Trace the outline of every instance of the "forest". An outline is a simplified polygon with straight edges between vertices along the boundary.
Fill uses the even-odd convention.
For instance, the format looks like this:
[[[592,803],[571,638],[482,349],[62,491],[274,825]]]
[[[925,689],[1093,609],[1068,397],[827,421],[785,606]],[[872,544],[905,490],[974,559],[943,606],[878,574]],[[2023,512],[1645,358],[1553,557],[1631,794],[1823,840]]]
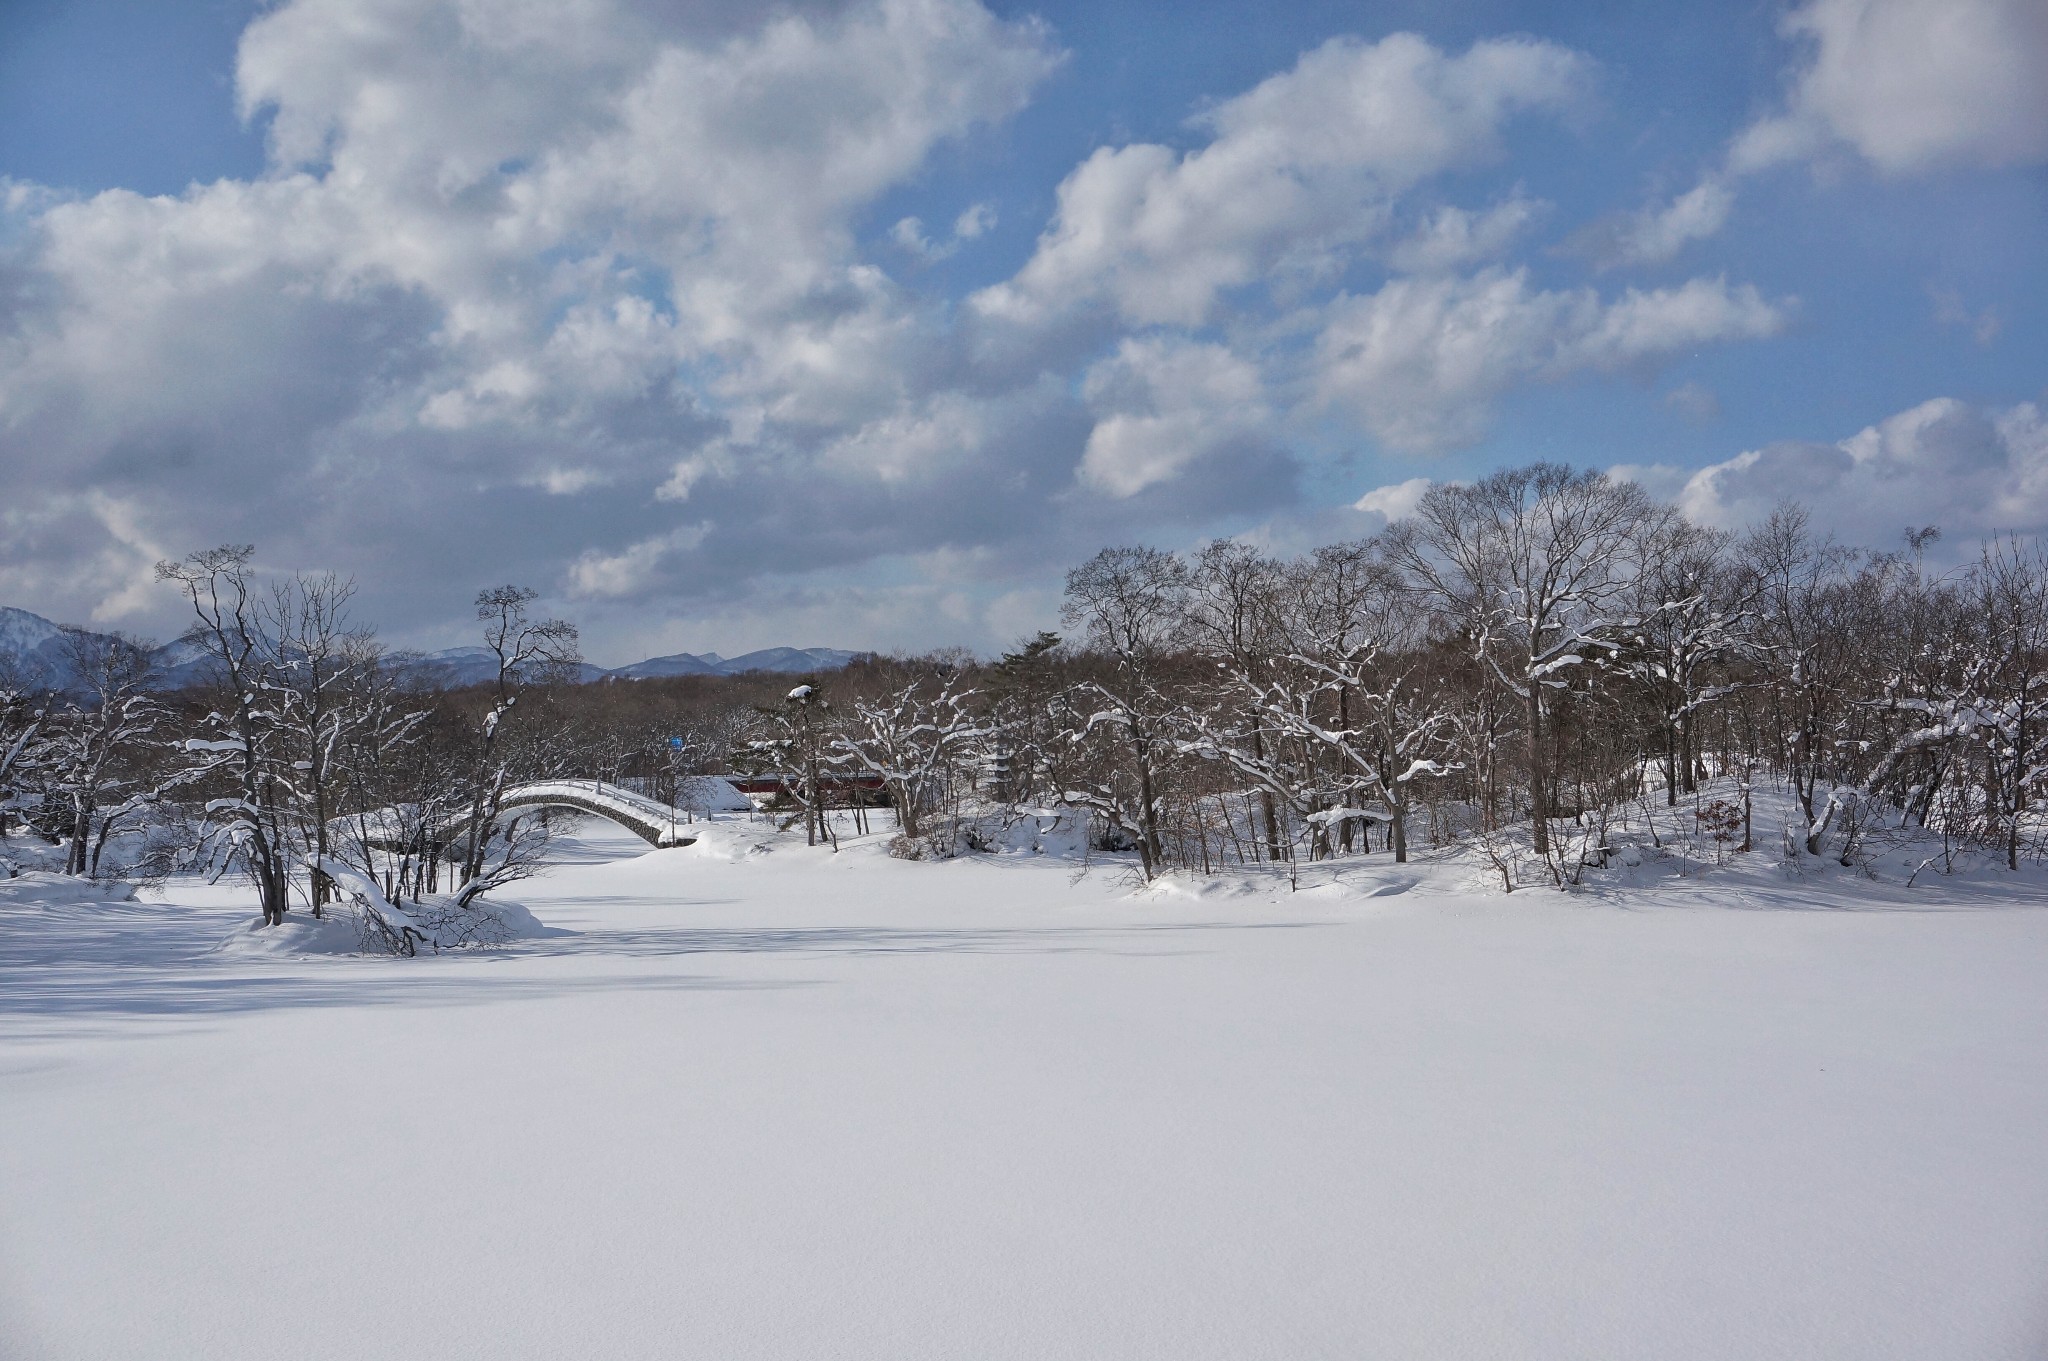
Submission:
[[[1575,885],[1605,862],[1609,826],[1647,803],[1681,807],[1721,853],[1832,857],[1846,866],[1894,832],[1938,833],[1941,870],[1966,851],[2012,868],[2043,855],[2041,725],[2048,696],[2048,560],[2034,539],[1993,539],[1960,565],[1937,570],[1938,529],[1909,529],[1893,547],[1844,545],[1818,532],[1796,503],[1740,534],[1699,526],[1631,481],[1548,463],[1430,487],[1410,514],[1373,537],[1285,557],[1227,538],[1187,554],[1111,546],[1067,572],[1061,624],[990,660],[961,651],[862,658],[839,672],[572,682],[577,628],[534,613],[535,591],[501,585],[476,596],[478,636],[498,662],[493,682],[450,691],[426,687],[352,610],[352,583],[334,576],[271,574],[246,546],[218,547],[157,568],[191,606],[189,641],[211,657],[209,684],[162,691],[143,641],[78,631],[67,642],[78,683],[61,692],[0,676],[0,816],[60,849],[67,874],[145,880],[196,870],[245,879],[266,922],[325,909],[344,885],[371,883],[389,904],[440,904],[446,921],[547,864],[548,814],[502,806],[507,791],[532,780],[585,779],[621,786],[693,817],[704,776],[743,774],[768,783],[767,813],[823,842],[836,835],[826,808],[886,796],[904,858],[951,857],[1001,845],[1006,824],[1048,810],[1084,821],[1091,848],[1154,875],[1476,846],[1508,892],[1528,884]],[[1758,825],[1756,795],[1788,795],[1797,817]]]

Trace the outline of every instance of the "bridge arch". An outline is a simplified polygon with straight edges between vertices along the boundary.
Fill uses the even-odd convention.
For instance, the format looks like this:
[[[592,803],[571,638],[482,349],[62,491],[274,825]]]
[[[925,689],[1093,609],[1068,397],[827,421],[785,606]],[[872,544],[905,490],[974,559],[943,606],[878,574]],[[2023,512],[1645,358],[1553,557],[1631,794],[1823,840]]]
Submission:
[[[500,811],[559,808],[577,811],[604,818],[628,830],[657,848],[687,846],[697,841],[696,829],[684,821],[684,811],[626,789],[597,780],[555,780],[531,782],[507,788],[499,800]],[[467,831],[468,817],[463,815],[438,830],[435,838],[444,846],[456,841]]]

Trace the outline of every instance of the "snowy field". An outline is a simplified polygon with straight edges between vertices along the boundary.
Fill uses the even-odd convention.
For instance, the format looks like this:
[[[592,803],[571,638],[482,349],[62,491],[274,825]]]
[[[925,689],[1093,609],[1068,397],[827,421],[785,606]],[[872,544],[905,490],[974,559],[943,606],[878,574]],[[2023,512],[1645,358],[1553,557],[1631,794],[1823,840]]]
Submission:
[[[904,864],[871,842],[815,852],[735,821],[693,847],[656,851],[602,826],[577,837],[562,868],[518,895],[542,922],[574,932],[491,952],[412,960],[282,956],[216,948],[249,913],[240,893],[174,885],[166,901],[66,902],[45,884],[0,885],[0,1355],[13,1358],[1904,1358],[2042,1358],[2048,1346],[2048,893],[1997,878],[1903,889],[1840,871],[1799,881],[1760,863],[1625,892],[1484,894],[1466,869],[1353,862],[1339,879],[1184,881],[1139,892],[1121,871],[1021,856]]]

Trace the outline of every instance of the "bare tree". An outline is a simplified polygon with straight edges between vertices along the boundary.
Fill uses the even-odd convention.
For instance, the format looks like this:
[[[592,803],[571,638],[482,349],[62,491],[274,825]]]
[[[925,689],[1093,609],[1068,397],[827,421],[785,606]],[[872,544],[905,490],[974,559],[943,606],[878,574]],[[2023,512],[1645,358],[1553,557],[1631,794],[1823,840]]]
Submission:
[[[484,589],[476,598],[476,616],[483,626],[485,645],[495,660],[491,707],[480,723],[460,876],[463,886],[484,874],[510,770],[498,755],[505,729],[524,688],[532,680],[557,678],[580,662],[577,627],[561,619],[532,619],[528,608],[539,594],[528,588],[506,585]]]
[[[1698,763],[1697,718],[1702,708],[1729,693],[1725,684],[1714,684],[1716,669],[1746,651],[1757,586],[1755,576],[1730,560],[1731,536],[1671,517],[1648,538],[1644,569],[1637,577],[1634,608],[1638,623],[1620,659],[1621,668],[1646,687],[1661,716],[1667,804],[1675,804],[1679,792],[1692,793],[1696,787]]]
[[[46,699],[20,682],[10,669],[0,676],[0,838],[4,838],[19,803],[24,778],[29,772],[36,741],[48,719]],[[11,879],[20,871],[13,860],[0,853],[0,875]]]
[[[153,777],[149,758],[160,744],[157,734],[166,712],[149,691],[153,675],[150,646],[119,634],[100,634],[74,629],[66,631],[61,644],[77,694],[45,737],[39,764],[46,794],[55,797],[63,807],[67,841],[66,874],[97,876],[108,840],[145,812],[163,791]]]
[[[1545,691],[1564,686],[1561,674],[1616,645],[1616,631],[1628,623],[1626,594],[1638,548],[1669,513],[1635,483],[1613,480],[1605,474],[1544,463],[1497,472],[1471,485],[1438,483],[1423,495],[1412,518],[1396,523],[1388,537],[1389,554],[1468,636],[1476,654],[1524,704],[1528,793],[1535,850],[1548,854],[1551,769],[1545,729]]]
[[[1813,532],[1807,511],[1787,503],[1743,539],[1742,552],[1756,578],[1759,620],[1755,643],[1776,712],[1776,730],[1785,737],[1781,758],[1805,822],[1799,838],[1807,854],[1817,854],[1838,805],[1832,793],[1823,805],[1819,788],[1843,775],[1833,739],[1845,713],[1855,675],[1864,669],[1872,639],[1859,637],[1850,611],[1856,586],[1851,573],[1856,553]]]
[[[1137,784],[1136,810],[1146,876],[1153,874],[1165,857],[1159,822],[1157,763],[1167,744],[1167,726],[1172,707],[1159,688],[1186,615],[1187,571],[1177,558],[1161,550],[1141,547],[1106,549],[1067,575],[1063,618],[1070,627],[1077,627],[1110,664],[1104,675],[1086,684],[1077,725],[1070,729],[1070,742],[1078,742],[1101,731],[1119,731],[1127,748]]]
[[[1219,538],[1198,551],[1189,571],[1188,618],[1193,642],[1229,668],[1243,690],[1260,684],[1260,674],[1284,648],[1274,634],[1283,582],[1282,566],[1247,543]],[[1267,769],[1271,735],[1267,732],[1262,708],[1256,702],[1245,711],[1240,735],[1252,768]],[[1267,859],[1276,862],[1283,856],[1274,790],[1261,780],[1258,800]]]
[[[349,743],[355,727],[380,715],[382,705],[373,690],[377,650],[373,634],[348,619],[355,583],[330,574],[299,576],[275,583],[262,612],[265,633],[276,651],[265,685],[272,701],[271,711],[288,772],[279,781],[291,790],[294,815],[291,824],[307,874],[306,888],[313,915],[320,916],[333,893],[333,880],[320,866],[332,854],[331,825],[339,810],[337,795],[347,782],[346,756],[367,750]]]
[[[876,702],[854,701],[847,719],[830,739],[831,760],[858,766],[881,779],[894,806],[903,835],[914,840],[924,833],[920,818],[971,751],[989,732],[969,708],[976,691],[957,687],[948,677],[922,676]]]
[[[197,621],[184,637],[208,656],[226,712],[216,709],[208,715],[208,726],[222,735],[211,738],[187,738],[186,748],[201,760],[188,774],[196,782],[218,771],[233,781],[237,796],[213,800],[206,808],[227,848],[244,864],[257,889],[263,924],[281,925],[288,907],[288,858],[284,845],[283,810],[269,750],[272,738],[265,692],[268,644],[261,631],[258,605],[254,593],[252,545],[227,545],[156,565],[156,579],[177,584],[191,603]]]
[[[2044,718],[2048,718],[2048,559],[2038,542],[2026,543],[2007,535],[1985,546],[1974,579],[1976,605],[1982,611],[1986,656],[1985,678],[1989,692],[1982,714],[1992,738],[1988,753],[1996,781],[2004,795],[2001,808],[2007,865],[2018,869],[2024,822],[2032,802],[2048,775],[2040,734]]]

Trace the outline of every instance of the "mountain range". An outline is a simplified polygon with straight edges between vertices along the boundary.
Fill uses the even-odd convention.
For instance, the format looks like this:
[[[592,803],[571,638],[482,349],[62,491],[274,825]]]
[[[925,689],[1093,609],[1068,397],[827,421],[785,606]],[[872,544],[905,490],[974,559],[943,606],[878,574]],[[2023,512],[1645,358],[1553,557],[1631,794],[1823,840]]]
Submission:
[[[579,663],[578,680],[586,682],[694,675],[737,675],[753,671],[797,673],[837,670],[864,654],[840,649],[773,647],[726,659],[716,653],[666,655],[611,669]],[[0,605],[0,672],[11,668],[21,682],[67,688],[75,678],[63,647],[64,627],[25,610]],[[486,648],[471,646],[407,656],[403,664],[417,680],[437,688],[451,689],[492,680],[496,670],[495,656]],[[154,658],[162,689],[176,688],[201,680],[208,660],[202,649],[180,639],[156,648]]]

